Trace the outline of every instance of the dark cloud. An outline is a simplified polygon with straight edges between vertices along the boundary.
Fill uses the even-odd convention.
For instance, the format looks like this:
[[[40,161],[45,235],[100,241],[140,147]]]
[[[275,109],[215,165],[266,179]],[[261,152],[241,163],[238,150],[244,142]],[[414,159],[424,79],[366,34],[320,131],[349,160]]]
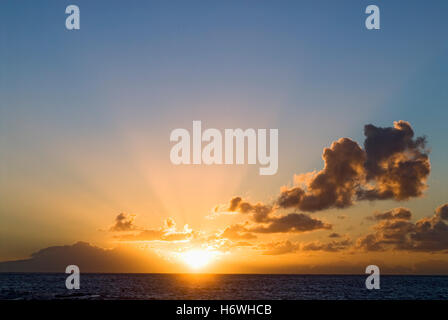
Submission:
[[[240,197],[235,197],[230,200],[229,204],[224,210],[227,212],[238,212],[244,214],[250,214],[253,223],[251,226],[247,223],[243,225],[239,224],[228,227],[226,229],[223,233],[223,237],[238,239],[250,239],[253,235],[253,233],[298,233],[322,229],[331,229],[332,226],[318,219],[312,218],[309,215],[301,213],[291,213],[284,215],[276,215],[274,207],[258,203],[254,205],[244,200]]]
[[[264,234],[271,233],[300,233],[323,229],[331,229],[332,226],[318,219],[312,218],[308,215],[295,213],[291,213],[283,216],[272,216],[263,223],[251,224],[247,222],[243,224],[235,224],[227,227],[219,236],[233,241],[238,240],[248,240],[256,238],[255,234],[260,233]]]
[[[416,222],[414,232],[410,236],[413,246],[413,250],[424,251],[435,251],[448,250],[448,225],[442,220],[440,216],[436,215],[430,218],[425,218],[420,220]]]
[[[357,240],[356,247],[369,251],[382,251],[390,249],[413,251],[427,251],[432,252],[448,250],[448,226],[443,220],[441,213],[446,205],[438,208],[433,216],[421,219],[414,223],[401,218],[381,220],[374,228],[375,232],[367,235]]]
[[[309,215],[301,213],[291,213],[284,216],[271,217],[266,225],[258,226],[254,227],[250,229],[251,232],[260,233],[299,233],[316,230],[323,229],[331,229],[332,226],[318,219],[312,218]]]
[[[448,204],[446,204],[439,206],[436,210],[436,214],[439,215],[442,220],[448,220]]]
[[[77,265],[80,269],[81,273],[86,272],[101,272],[106,273],[129,272],[159,272],[167,270],[168,263],[162,260],[155,255],[146,250],[144,255],[137,249],[124,248],[106,249],[95,246],[85,242],[78,242],[72,245],[58,246],[48,247],[32,254],[30,258],[22,260],[4,262],[0,262],[0,272],[53,272],[64,273],[67,265]]]
[[[405,121],[394,122],[394,127],[382,128],[369,124],[365,126],[364,132],[366,137],[363,149],[355,142],[347,138],[342,138],[332,144],[330,148],[325,148],[323,153],[324,169],[317,173],[302,186],[283,189],[277,200],[277,205],[282,208],[296,208],[302,211],[311,212],[332,208],[344,208],[352,205],[355,200],[376,200],[383,199],[406,200],[410,198],[420,196],[426,187],[426,180],[430,172],[430,165],[428,153],[425,149],[426,139],[422,137],[414,138],[414,133],[410,124]]]
[[[273,207],[265,205],[261,203],[258,203],[254,205],[244,200],[240,197],[235,197],[231,199],[228,207],[225,211],[235,212],[239,212],[245,214],[252,214],[253,221],[259,222],[263,222],[267,221],[268,217],[273,211]]]
[[[403,208],[399,207],[401,208],[396,208],[385,212],[383,213],[376,213],[371,217],[367,217],[368,220],[378,220],[376,221],[383,220],[390,220],[397,219],[410,220],[412,216],[412,214],[410,210],[406,208]]]
[[[410,124],[405,121],[394,122],[394,127],[384,128],[376,127],[372,125],[366,125],[364,131],[366,138],[364,145],[367,158],[365,165],[367,176],[367,182],[371,181],[375,184],[374,188],[367,190],[361,190],[358,195],[360,199],[366,199],[370,200],[381,199],[387,199],[404,200],[421,195],[426,186],[425,182],[430,172],[430,164],[428,155],[425,149],[426,141],[424,137],[418,137],[414,139],[414,132]]]
[[[124,213],[121,213],[116,216],[114,225],[110,227],[109,231],[115,232],[132,231],[137,229],[138,228],[134,225],[135,215],[128,214]]]
[[[296,187],[282,191],[276,203],[282,208],[297,207],[299,210],[312,212],[326,209],[331,207],[344,208],[352,205],[357,187],[363,174],[363,167],[366,160],[365,153],[357,143],[347,138],[342,138],[332,144],[330,148],[325,148],[322,157],[325,164],[324,169],[317,173],[306,185],[306,191],[300,187]]]
[[[329,238],[341,238],[342,236],[340,234],[336,233],[331,233],[329,236]]]
[[[237,212],[244,214],[249,214],[253,223],[237,224],[227,227],[222,234],[222,237],[233,240],[238,240],[251,239],[255,238],[254,233],[298,233],[322,229],[331,229],[332,226],[318,219],[312,218],[309,215],[301,213],[292,213],[284,215],[275,215],[275,208],[259,203],[254,205],[244,200],[240,197],[235,197],[230,200],[229,204],[224,211]]]

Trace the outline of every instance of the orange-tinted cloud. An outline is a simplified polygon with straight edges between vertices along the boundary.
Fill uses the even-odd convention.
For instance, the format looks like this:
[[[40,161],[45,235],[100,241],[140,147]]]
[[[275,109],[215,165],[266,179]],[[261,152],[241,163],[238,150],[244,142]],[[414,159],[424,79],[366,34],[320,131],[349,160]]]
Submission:
[[[268,243],[259,245],[258,248],[262,250],[264,255],[279,255],[297,252],[298,251],[300,250],[300,244],[287,240],[285,241]]]
[[[251,232],[258,233],[299,233],[317,230],[322,229],[331,229],[332,226],[320,220],[315,218],[311,218],[309,215],[301,213],[291,213],[281,216],[274,216],[269,219],[267,224],[263,225],[256,226],[249,229]]]
[[[245,201],[240,197],[235,197],[230,200],[229,204],[224,210],[227,212],[238,212],[244,214],[249,214],[253,223],[251,224],[246,223],[243,225],[233,225],[224,231],[231,237],[235,237],[238,239],[248,239],[255,233],[299,233],[322,229],[332,229],[331,225],[316,218],[312,218],[308,215],[303,213],[291,213],[284,215],[277,215],[274,207],[258,203],[254,205],[247,201]]]
[[[269,216],[274,210],[272,206],[265,205],[261,203],[253,204],[243,200],[241,197],[235,197],[230,200],[229,205],[225,211],[233,212],[237,212],[245,214],[252,214],[252,219],[257,222],[266,222],[269,218]]]
[[[401,208],[395,208],[391,210],[381,213],[376,213],[372,216],[367,217],[368,220],[378,220],[376,221],[383,220],[388,220],[399,219],[410,220],[412,216],[412,214],[410,210],[409,209],[400,207]]]
[[[301,251],[315,251],[338,252],[347,249],[351,247],[353,243],[349,238],[347,238],[340,240],[335,240],[328,242],[315,241],[302,243],[289,241],[289,240],[277,242],[273,242],[259,245],[258,248],[262,250],[264,255],[279,255],[293,253]]]
[[[245,225],[237,224],[233,224],[233,225],[226,227],[222,233],[221,232],[220,237],[228,239],[233,241],[242,240],[249,240],[257,238],[252,232],[249,232]]]
[[[127,233],[114,236],[114,238],[123,241],[153,241],[157,240],[164,241],[183,241],[191,239],[196,234],[186,224],[182,230],[177,230],[175,221],[171,218],[167,218],[164,222],[163,227],[156,229],[146,229],[138,227],[134,224],[134,215],[130,216],[123,214],[119,214],[116,218],[116,224],[109,230],[116,232],[130,231]]]
[[[436,209],[434,216],[421,219],[413,223],[407,220],[407,218],[397,217],[390,219],[382,220],[374,226],[374,232],[358,239],[356,245],[357,248],[369,251],[382,251],[391,249],[413,251],[427,251],[431,252],[448,250],[448,224],[446,223],[447,217],[444,210],[447,206],[446,204]]]
[[[306,251],[317,251],[336,252],[347,249],[353,244],[352,240],[348,238],[341,240],[336,240],[329,242],[323,242],[317,241],[306,243],[301,245],[301,250]]]
[[[329,236],[329,238],[341,238],[342,236],[340,234],[336,233],[331,233]]]
[[[116,232],[129,231],[133,231],[137,229],[137,228],[134,223],[135,219],[136,216],[131,214],[121,213],[116,216],[114,225],[109,228],[109,231]]]

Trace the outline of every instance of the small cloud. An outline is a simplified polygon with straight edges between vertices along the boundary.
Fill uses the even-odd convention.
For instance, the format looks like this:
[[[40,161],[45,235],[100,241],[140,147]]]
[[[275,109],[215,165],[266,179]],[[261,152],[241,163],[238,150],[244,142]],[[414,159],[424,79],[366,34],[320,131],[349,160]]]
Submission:
[[[247,201],[245,201],[240,197],[237,196],[231,199],[227,207],[220,209],[219,206],[214,208],[216,213],[221,211],[225,213],[232,213],[251,214],[251,218],[256,222],[264,222],[268,220],[270,215],[274,210],[273,206],[269,206],[261,203],[253,204]]]
[[[342,236],[340,234],[336,233],[331,233],[329,236],[329,238],[341,238]]]
[[[374,213],[374,215],[366,218],[368,220],[378,221],[381,220],[392,220],[396,219],[409,220],[411,219],[412,215],[411,211],[409,209],[400,207],[401,208],[395,208],[391,210],[381,213]]]
[[[116,216],[114,225],[109,228],[109,231],[115,232],[132,231],[136,230],[137,228],[134,224],[135,219],[136,215],[123,213],[121,213]]]
[[[166,241],[170,242],[181,241],[187,241],[193,238],[196,233],[186,225],[184,226],[183,230],[178,231],[174,219],[168,218],[165,220],[162,227],[158,229],[146,229],[134,226],[134,216],[120,216],[121,214],[116,219],[116,224],[110,229],[114,231],[133,231],[135,232],[124,234],[120,234],[113,237],[120,241]]]

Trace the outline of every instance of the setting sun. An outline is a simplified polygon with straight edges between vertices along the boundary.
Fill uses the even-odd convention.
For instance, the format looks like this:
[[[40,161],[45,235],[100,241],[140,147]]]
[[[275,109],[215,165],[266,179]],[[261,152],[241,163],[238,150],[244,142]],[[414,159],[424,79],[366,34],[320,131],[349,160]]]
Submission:
[[[194,250],[190,250],[185,252],[181,254],[181,258],[185,264],[186,264],[193,269],[201,269],[205,267],[207,265],[214,259],[215,253],[211,251],[196,249]]]

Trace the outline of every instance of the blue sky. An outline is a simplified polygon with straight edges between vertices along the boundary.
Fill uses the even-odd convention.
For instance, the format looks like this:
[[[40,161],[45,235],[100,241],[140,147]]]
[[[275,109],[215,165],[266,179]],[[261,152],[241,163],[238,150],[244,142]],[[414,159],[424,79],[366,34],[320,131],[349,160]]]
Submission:
[[[122,205],[116,198],[103,195],[93,180],[83,179],[73,166],[85,167],[80,159],[75,166],[66,161],[66,155],[109,163],[111,172],[115,169],[138,175],[134,167],[138,151],[168,162],[169,133],[173,128],[190,127],[193,120],[202,120],[208,127],[225,128],[247,127],[260,128],[280,128],[280,163],[278,175],[261,182],[255,167],[236,188],[235,193],[251,189],[255,197],[262,199],[278,190],[279,186],[292,181],[293,174],[322,168],[321,149],[340,137],[350,137],[362,144],[364,124],[371,123],[380,126],[391,126],[393,121],[402,119],[410,122],[418,135],[427,135],[431,150],[432,173],[429,194],[422,202],[429,212],[446,197],[448,170],[448,152],[446,137],[448,65],[447,61],[448,2],[442,1],[101,1],[4,1],[0,5],[0,120],[1,174],[7,177],[0,184],[0,190],[8,190],[12,180],[31,178],[40,183],[48,183],[48,193],[61,185],[50,183],[51,177],[79,185],[107,201],[117,202],[116,211]],[[377,4],[381,11],[381,30],[368,31],[364,26],[365,6]],[[65,30],[65,7],[70,4],[79,5],[81,13],[81,31]],[[10,203],[3,208],[6,219],[19,223],[12,212],[26,210]],[[16,191],[24,187],[17,181]]]

